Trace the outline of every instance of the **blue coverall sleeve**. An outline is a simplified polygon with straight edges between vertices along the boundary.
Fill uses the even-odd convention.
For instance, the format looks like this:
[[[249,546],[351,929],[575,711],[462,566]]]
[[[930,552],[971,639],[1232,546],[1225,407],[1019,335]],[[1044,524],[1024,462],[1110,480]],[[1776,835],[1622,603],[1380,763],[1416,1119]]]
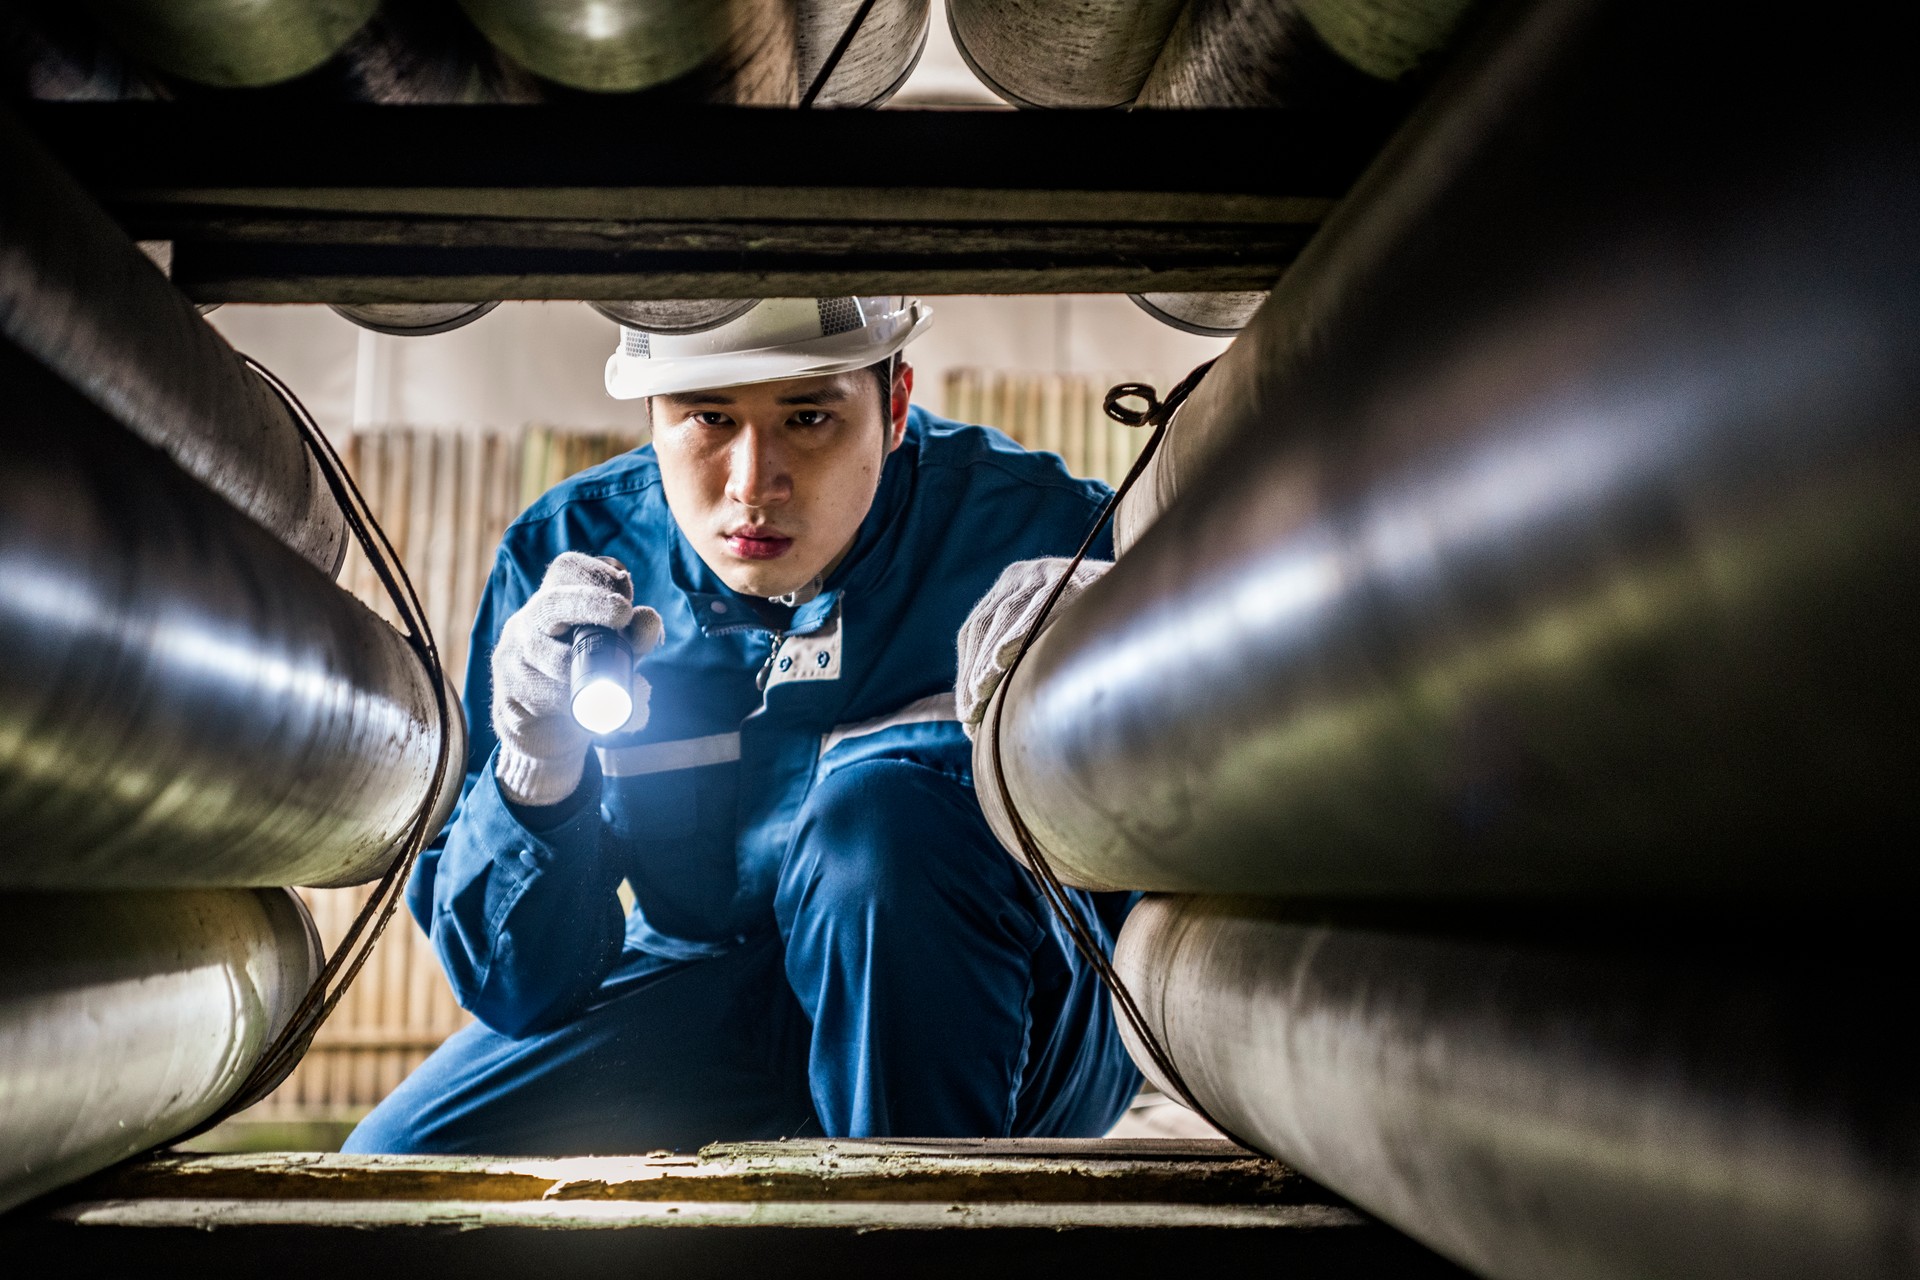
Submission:
[[[490,658],[502,624],[531,594],[532,580],[503,544],[475,621],[464,693],[471,747],[462,799],[445,831],[420,858],[408,887],[408,906],[435,948],[458,1002],[491,1028],[514,1037],[564,1020],[588,1001],[620,957],[625,924],[616,893],[619,874],[603,846],[605,826],[598,801],[599,779],[591,754],[580,792],[546,811],[517,808],[502,796],[494,779],[493,759],[497,746],[490,719]]]

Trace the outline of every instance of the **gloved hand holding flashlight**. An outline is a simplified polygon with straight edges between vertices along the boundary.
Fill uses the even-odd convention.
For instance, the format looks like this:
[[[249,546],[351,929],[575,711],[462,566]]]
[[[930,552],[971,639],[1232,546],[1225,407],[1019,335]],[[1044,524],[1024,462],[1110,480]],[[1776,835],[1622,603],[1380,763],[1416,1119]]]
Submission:
[[[579,786],[588,749],[595,734],[644,728],[651,686],[632,667],[659,643],[663,624],[654,609],[633,606],[631,577],[616,560],[565,551],[549,565],[540,587],[504,625],[492,658],[492,720],[500,744],[494,768],[502,793],[513,802],[529,806],[552,805],[566,799]]]

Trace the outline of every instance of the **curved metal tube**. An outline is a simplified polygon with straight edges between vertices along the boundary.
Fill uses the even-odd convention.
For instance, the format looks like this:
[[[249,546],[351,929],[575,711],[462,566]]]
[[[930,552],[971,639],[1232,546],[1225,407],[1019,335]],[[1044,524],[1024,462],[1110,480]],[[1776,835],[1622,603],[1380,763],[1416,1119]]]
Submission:
[[[435,699],[421,664],[394,629],[151,448],[129,435],[42,367],[0,343],[0,394],[8,424],[0,439],[0,682],[0,823],[10,834],[0,861],[0,889],[177,887],[355,883],[377,876],[393,858],[435,782],[440,730]],[[465,768],[458,739],[450,744],[441,801]]]
[[[289,80],[315,69],[335,55],[375,12],[379,0],[84,0],[87,11],[124,48],[155,67],[194,82],[222,88],[259,87]]]
[[[1245,900],[1147,898],[1128,917],[1114,964],[1199,1103],[1232,1132],[1493,1280],[1796,1279],[1820,1275],[1862,1280],[1914,1276],[1920,1153],[1903,1019],[1888,1016],[1886,955],[1842,964],[1798,933],[1785,954],[1772,936],[1749,951],[1716,950],[1711,961],[1664,955],[1623,958],[1601,951],[1316,926]],[[1129,1049],[1152,1077],[1151,1060],[1128,1035]]]
[[[891,98],[911,73],[924,51],[930,18],[930,0],[876,0],[813,105],[824,107],[877,107]],[[857,14],[864,0],[800,0],[796,17],[797,79],[802,92],[812,84],[849,24]]]
[[[1135,103],[1143,107],[1311,107],[1319,109],[1400,111],[1408,102],[1391,89],[1445,48],[1474,0],[1285,0],[1189,0],[1168,32]]]
[[[1854,53],[1697,6],[1677,25],[1596,4],[1552,3],[1523,14],[1433,98],[1354,192],[1338,232],[1312,246],[1314,292],[1275,298],[1198,391],[1231,414],[1234,427],[1164,515],[1041,639],[1006,695],[1003,737],[1011,793],[1065,878],[1084,886],[1286,895],[1804,895],[1915,888],[1913,778],[1920,763],[1920,622],[1910,604],[1920,560],[1920,175],[1920,105],[1890,68],[1860,66]],[[1808,94],[1762,111],[1766,86],[1789,74]]]
[[[107,413],[153,445],[329,575],[339,571],[348,537],[343,516],[286,408],[109,218],[6,112],[0,110],[0,165],[9,177],[0,187],[0,336],[51,368]]]
[[[1143,311],[1173,328],[1200,336],[1221,337],[1231,336],[1244,328],[1269,295],[1261,291],[1221,291],[1212,292],[1131,294],[1128,298]]]
[[[276,1034],[284,1027],[323,963],[318,936],[304,906],[290,890],[0,895],[0,1153],[0,1211],[181,1134],[214,1113],[237,1090]]]
[[[495,45],[530,71],[560,84],[592,92],[631,92],[685,80],[692,95],[705,100],[745,104],[790,105],[798,99],[793,8],[787,0],[459,0],[469,17]]]
[[[453,3],[386,3],[323,66],[286,91],[303,97],[388,104],[538,103],[546,94],[534,77],[510,61],[480,34]]]
[[[1152,68],[1158,51],[1181,11],[1183,0],[1077,0],[1071,5],[1036,3],[1031,0],[947,0],[948,21],[958,51],[983,84],[1011,104],[1030,107],[1115,107],[1132,103]]]
[[[497,300],[478,303],[408,303],[332,304],[331,309],[357,326],[391,336],[431,336],[459,329],[481,318],[499,305]]]

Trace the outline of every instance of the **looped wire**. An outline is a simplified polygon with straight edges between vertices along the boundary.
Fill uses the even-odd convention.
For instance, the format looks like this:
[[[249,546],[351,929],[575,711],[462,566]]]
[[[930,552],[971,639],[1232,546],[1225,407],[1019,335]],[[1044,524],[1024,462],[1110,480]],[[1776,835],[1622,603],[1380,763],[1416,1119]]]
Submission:
[[[440,732],[433,785],[420,803],[401,848],[288,1020],[228,1102],[191,1129],[158,1145],[167,1146],[195,1137],[267,1096],[284,1081],[308,1050],[314,1036],[356,978],[393,915],[414,862],[436,832],[428,828],[443,787],[447,786],[453,715],[440,658],[424,610],[404,566],[336,450],[289,387],[264,366],[243,355],[245,365],[268,384],[287,407],[346,521],[406,626],[405,639],[423,667],[434,694]]]
[[[1129,427],[1153,426],[1160,427],[1170,422],[1174,414],[1216,362],[1210,359],[1192,370],[1161,399],[1152,385],[1143,383],[1123,383],[1110,388],[1103,399],[1103,410],[1110,419]],[[1127,408],[1121,402],[1128,399],[1142,400],[1147,406],[1143,411]],[[1130,475],[1122,486],[1122,490],[1132,481]],[[1148,445],[1151,450],[1157,443],[1157,439]]]
[[[1052,588],[1009,665],[992,706],[988,730],[998,798],[1011,826],[1025,863],[1033,871],[1051,912],[1065,927],[1075,947],[1096,974],[1137,1041],[1145,1049],[1162,1079],[1172,1086],[1182,1102],[1234,1142],[1251,1150],[1255,1148],[1214,1117],[1192,1092],[1172,1056],[1147,1021],[1131,991],[1097,941],[1093,928],[1082,916],[1018,808],[1007,780],[1002,743],[1002,720],[1009,687],[1072,578],[1122,500],[1143,473],[1160,446],[1172,416],[1215,362],[1210,360],[1196,367],[1161,400],[1152,386],[1138,383],[1119,384],[1107,393],[1103,407],[1110,418],[1130,426],[1153,425],[1153,433],[1121,483],[1108,498],[1072,560]],[[1146,411],[1129,410],[1117,402],[1135,397],[1148,403]]]

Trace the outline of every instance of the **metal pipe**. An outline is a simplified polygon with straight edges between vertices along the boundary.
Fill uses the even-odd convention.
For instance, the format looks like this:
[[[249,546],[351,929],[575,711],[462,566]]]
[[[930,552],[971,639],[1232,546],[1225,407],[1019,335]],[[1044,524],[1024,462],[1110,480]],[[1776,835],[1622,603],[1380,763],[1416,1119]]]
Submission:
[[[1883,995],[1912,962],[1893,938],[1875,955],[1842,960],[1799,927],[1708,954],[1621,956],[1564,940],[1493,942],[1371,928],[1329,928],[1247,900],[1148,898],[1130,913],[1114,963],[1194,1096],[1221,1125],[1478,1273],[1499,1280],[1564,1280],[1886,1278],[1920,1275],[1913,1242],[1920,1227],[1920,1137],[1904,1019],[1888,1016]],[[1650,943],[1671,952],[1699,922]],[[1160,1075],[1129,1033],[1128,1047],[1151,1078]]]
[[[891,98],[910,75],[924,51],[928,34],[931,0],[876,0],[813,105],[825,107],[877,107]],[[815,79],[865,0],[800,0],[796,16],[797,82],[803,92]]]
[[[9,834],[0,862],[0,889],[136,888],[356,883],[376,876],[391,862],[435,783],[441,733],[435,699],[422,666],[397,631],[155,451],[124,431],[42,366],[0,343],[0,396],[7,422],[0,439],[0,716],[0,824]],[[457,704],[440,797],[445,808],[464,768]]]
[[[1135,102],[1136,106],[1158,108],[1285,107],[1373,119],[1385,124],[1399,118],[1411,104],[1415,74],[1447,47],[1474,0],[1431,0],[1409,5],[1392,0],[1299,0],[1295,3],[1273,3],[1269,0],[1189,0],[1173,25]],[[1131,295],[1137,305],[1173,327],[1210,336],[1228,336],[1246,326],[1262,299],[1252,293]]]
[[[397,104],[537,103],[546,95],[534,77],[505,58],[452,3],[436,0],[431,3],[385,3],[324,65],[281,92],[306,98]]]
[[[319,938],[304,906],[291,891],[277,889],[125,893],[0,895],[0,1211],[181,1134],[212,1114],[233,1095],[289,1018],[322,965]]]
[[[1920,103],[1894,64],[1858,58],[1859,42],[1748,22],[1737,5],[1692,6],[1674,23],[1630,7],[1556,2],[1514,13],[1399,134],[1301,264],[1312,291],[1289,283],[1196,393],[1232,416],[1211,458],[1112,572],[1060,616],[1010,683],[1002,735],[1011,793],[1062,875],[1086,886],[1286,895],[1810,895],[1913,888],[1920,627],[1910,603],[1920,564],[1920,169]],[[977,751],[982,795],[998,809],[992,761]],[[1767,87],[1789,79],[1802,89],[1789,105]],[[1867,29],[1877,51],[1900,42]]]
[[[1200,336],[1221,337],[1231,336],[1243,328],[1269,296],[1265,291],[1218,291],[1209,292],[1132,294],[1128,296],[1141,310],[1173,328]]]
[[[8,114],[0,110],[0,165],[9,177],[0,187],[0,336],[51,368],[112,417],[155,446],[329,575],[339,571],[348,537],[344,518],[285,406],[106,215]]]
[[[404,303],[332,304],[331,309],[357,326],[391,336],[431,336],[461,328],[484,316],[500,304],[497,300],[478,303]]]
[[[1447,46],[1474,0],[1288,0],[1188,0],[1169,30],[1135,101],[1141,107],[1300,107],[1324,110],[1401,112],[1408,104],[1406,95],[1393,90]]]
[[[626,92],[677,84],[695,99],[743,104],[790,105],[798,100],[793,0],[459,0],[474,24],[501,50],[534,73],[565,86],[593,92]]]
[[[226,88],[259,87],[293,79],[326,63],[369,20],[379,0],[85,0],[86,11],[126,50],[163,71],[205,85]]]
[[[63,4],[14,2],[0,6],[0,98],[64,101],[152,100],[160,95],[154,79],[128,61],[81,13]]]
[[[959,53],[983,84],[1012,105],[1030,107],[1113,107],[1131,104],[1152,69],[1156,55],[1182,8],[1182,0],[1077,0],[1071,5],[1036,3],[1032,0],[947,0],[950,30]]]

